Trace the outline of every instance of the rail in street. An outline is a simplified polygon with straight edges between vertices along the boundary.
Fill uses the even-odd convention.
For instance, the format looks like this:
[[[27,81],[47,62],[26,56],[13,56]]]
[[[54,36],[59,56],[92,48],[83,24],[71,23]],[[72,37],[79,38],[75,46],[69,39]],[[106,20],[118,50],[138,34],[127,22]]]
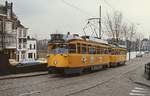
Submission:
[[[118,67],[107,69],[109,70],[103,70],[96,72],[88,74],[84,74],[84,75],[68,77],[60,75],[44,75],[32,77],[24,78],[20,78],[4,80],[0,80],[0,92],[1,96],[132,96],[137,94],[142,94],[138,96],[149,96],[150,92],[148,94],[149,88],[143,85],[138,84],[134,83],[131,77],[134,76],[137,70],[143,70],[144,64],[150,61],[149,59],[150,55],[146,55],[142,58],[138,58],[132,59],[130,62],[129,60],[125,66],[122,66]],[[144,93],[140,93],[137,88],[142,88],[147,91]],[[144,71],[140,71],[143,72],[144,74]]]

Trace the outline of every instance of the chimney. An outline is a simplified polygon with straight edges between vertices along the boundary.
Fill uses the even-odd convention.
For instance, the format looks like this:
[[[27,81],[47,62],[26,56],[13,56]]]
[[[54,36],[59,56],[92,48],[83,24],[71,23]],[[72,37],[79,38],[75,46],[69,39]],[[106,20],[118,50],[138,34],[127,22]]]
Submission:
[[[9,4],[7,0],[5,3],[6,12],[7,14],[7,18],[11,18],[13,14],[13,3],[12,2],[10,3]]]
[[[5,1],[5,5],[7,8],[8,4],[8,1]]]
[[[28,41],[30,38],[30,36],[27,36]]]

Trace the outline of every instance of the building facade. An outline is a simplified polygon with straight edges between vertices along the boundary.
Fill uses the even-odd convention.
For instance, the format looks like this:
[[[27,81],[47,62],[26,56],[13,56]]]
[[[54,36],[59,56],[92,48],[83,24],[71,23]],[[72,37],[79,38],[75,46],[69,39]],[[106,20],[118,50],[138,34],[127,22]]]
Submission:
[[[143,39],[141,43],[141,49],[144,51],[150,51],[150,38],[148,39]]]
[[[6,0],[5,5],[0,5],[0,39],[1,37],[0,42],[0,52],[2,52],[9,55],[7,56],[11,59],[16,59],[16,37],[17,31],[16,33],[17,27],[17,18],[13,11],[13,3],[8,3]]]
[[[37,54],[38,58],[47,58],[47,55],[48,51],[47,53],[48,49],[48,43],[49,39],[45,39],[41,40],[38,40],[37,43]]]
[[[36,60],[37,58],[37,40],[28,36],[27,41],[27,59],[29,59]]]
[[[8,55],[9,59],[12,59],[17,61],[20,62],[25,59],[31,58],[35,60],[37,57],[37,49],[36,40],[28,37],[28,28],[24,27],[13,11],[13,3],[8,3],[6,0],[5,5],[0,5],[0,54],[3,53]]]
[[[19,21],[17,29],[17,53],[16,51],[17,55],[16,53],[17,57],[16,55],[17,61],[19,61],[19,62],[27,58],[27,49],[28,51],[27,46],[27,42],[28,28],[25,28]]]

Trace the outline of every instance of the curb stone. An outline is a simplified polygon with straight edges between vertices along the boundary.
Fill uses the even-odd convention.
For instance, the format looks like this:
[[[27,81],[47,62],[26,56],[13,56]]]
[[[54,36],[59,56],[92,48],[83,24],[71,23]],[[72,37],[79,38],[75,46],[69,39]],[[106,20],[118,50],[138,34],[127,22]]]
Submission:
[[[26,74],[28,73],[24,74],[19,74],[15,75],[3,76],[0,77],[0,80],[13,79],[21,78],[28,77],[37,76],[44,75],[48,75],[48,74],[47,70],[46,72],[40,72],[36,73],[38,72],[34,73],[32,73]]]

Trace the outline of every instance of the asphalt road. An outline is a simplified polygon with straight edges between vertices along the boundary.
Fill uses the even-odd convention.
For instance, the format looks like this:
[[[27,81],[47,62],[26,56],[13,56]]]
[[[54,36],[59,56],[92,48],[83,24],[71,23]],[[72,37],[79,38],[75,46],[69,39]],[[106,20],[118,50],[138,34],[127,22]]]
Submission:
[[[129,78],[138,70],[142,70],[140,69],[145,66],[143,65],[148,62],[150,56],[147,55],[142,58],[137,58],[130,61],[124,66],[117,67],[108,69],[107,70],[103,70],[96,72],[79,76],[65,77],[66,76],[56,75],[45,75],[32,77],[20,78],[16,79],[0,80],[0,96],[150,96],[150,90],[148,87],[136,84]]]

